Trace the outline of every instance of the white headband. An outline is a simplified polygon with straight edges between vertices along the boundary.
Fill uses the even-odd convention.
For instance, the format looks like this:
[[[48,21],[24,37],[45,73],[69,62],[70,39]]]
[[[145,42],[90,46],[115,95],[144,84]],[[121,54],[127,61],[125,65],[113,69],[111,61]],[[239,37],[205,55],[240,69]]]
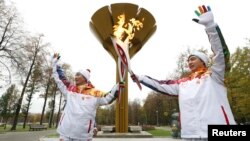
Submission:
[[[195,56],[202,60],[205,64],[206,68],[208,66],[208,62],[209,60],[208,56],[204,53],[199,51],[195,51],[191,53],[188,58],[192,56]]]
[[[79,73],[83,75],[88,82],[90,78],[90,70],[88,69],[84,70],[80,70]]]

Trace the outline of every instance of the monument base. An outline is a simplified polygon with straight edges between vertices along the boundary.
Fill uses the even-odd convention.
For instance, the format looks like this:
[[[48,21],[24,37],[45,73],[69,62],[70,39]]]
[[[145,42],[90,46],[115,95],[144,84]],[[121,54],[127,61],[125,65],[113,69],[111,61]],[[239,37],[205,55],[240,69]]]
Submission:
[[[97,138],[149,138],[153,137],[152,134],[149,133],[145,131],[143,131],[136,133],[103,133],[103,131],[100,131],[96,134],[98,135],[94,137]]]
[[[141,126],[129,126],[128,133],[118,133],[114,131],[115,127],[113,126],[105,126],[101,128],[101,131],[98,131],[97,136],[94,137],[97,138],[149,138],[153,137],[152,134],[149,133],[145,131],[142,131],[142,130]]]

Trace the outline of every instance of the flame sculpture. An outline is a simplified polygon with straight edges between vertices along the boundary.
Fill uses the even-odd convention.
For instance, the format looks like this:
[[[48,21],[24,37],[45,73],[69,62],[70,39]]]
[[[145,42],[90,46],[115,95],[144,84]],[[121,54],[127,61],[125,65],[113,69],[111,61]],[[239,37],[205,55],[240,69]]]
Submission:
[[[156,30],[156,22],[154,18],[150,12],[143,8],[139,8],[138,5],[133,4],[129,3],[117,3],[108,5],[101,8],[96,11],[91,18],[90,25],[91,29],[105,49],[107,50],[116,62],[117,66],[117,70],[116,79],[117,82],[126,81],[124,90],[121,95],[121,101],[116,103],[116,131],[121,133],[128,132],[128,82],[127,72],[133,75],[130,65],[130,60],[143,46],[153,34]]]

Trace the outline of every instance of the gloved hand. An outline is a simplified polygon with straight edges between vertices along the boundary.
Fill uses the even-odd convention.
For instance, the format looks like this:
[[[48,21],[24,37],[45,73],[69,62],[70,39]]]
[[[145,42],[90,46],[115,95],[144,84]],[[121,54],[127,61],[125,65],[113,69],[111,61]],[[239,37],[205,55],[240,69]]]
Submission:
[[[116,84],[115,85],[112,89],[111,92],[112,94],[117,92],[119,89],[119,82]]]
[[[142,78],[138,75],[134,74],[130,76],[134,83],[135,81],[136,83],[137,78],[139,80],[137,81],[141,81]]]
[[[125,83],[123,82],[119,82],[112,88],[111,92],[112,94],[118,92],[119,92],[120,89],[125,87]],[[117,97],[117,95],[114,96]]]
[[[56,64],[60,58],[61,56],[60,57],[59,53],[54,53],[54,55],[52,57],[52,64]]]
[[[196,15],[200,18],[199,19],[193,18],[195,19],[191,19],[194,21],[205,26],[207,28],[212,26],[215,25],[213,14],[211,11],[211,9],[208,5],[207,7],[203,5],[198,7],[199,9],[199,11],[195,10]]]

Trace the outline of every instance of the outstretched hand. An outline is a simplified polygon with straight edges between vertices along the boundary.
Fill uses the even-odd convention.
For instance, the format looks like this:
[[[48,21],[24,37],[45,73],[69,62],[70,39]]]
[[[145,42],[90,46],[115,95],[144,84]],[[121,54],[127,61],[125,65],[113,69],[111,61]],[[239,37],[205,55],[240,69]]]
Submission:
[[[134,82],[138,85],[139,89],[142,90],[142,88],[140,82],[141,81],[139,76],[133,73],[131,76],[131,78],[133,81]]]
[[[134,74],[130,76],[134,83],[135,81],[136,83],[141,81],[142,77],[140,75]]]
[[[59,60],[61,56],[60,57],[59,53],[54,53],[53,58],[57,58],[55,59]]]
[[[206,27],[210,27],[210,26],[214,25],[214,19],[212,11],[211,13],[211,9],[208,5],[207,7],[204,5],[198,7],[199,11],[197,10],[195,10],[196,15],[200,18],[198,19],[196,18],[192,19],[193,21],[203,25]]]
[[[123,82],[119,82],[112,88],[111,93],[115,93],[120,91],[120,89],[125,87],[125,83]]]
[[[121,88],[125,88],[125,82],[119,82],[119,87]]]
[[[137,82],[136,81],[138,78],[136,74],[130,76],[133,81],[133,82]]]
[[[60,57],[59,53],[54,53],[54,55],[52,57],[52,62],[53,64],[57,62],[60,58],[61,56]]]

